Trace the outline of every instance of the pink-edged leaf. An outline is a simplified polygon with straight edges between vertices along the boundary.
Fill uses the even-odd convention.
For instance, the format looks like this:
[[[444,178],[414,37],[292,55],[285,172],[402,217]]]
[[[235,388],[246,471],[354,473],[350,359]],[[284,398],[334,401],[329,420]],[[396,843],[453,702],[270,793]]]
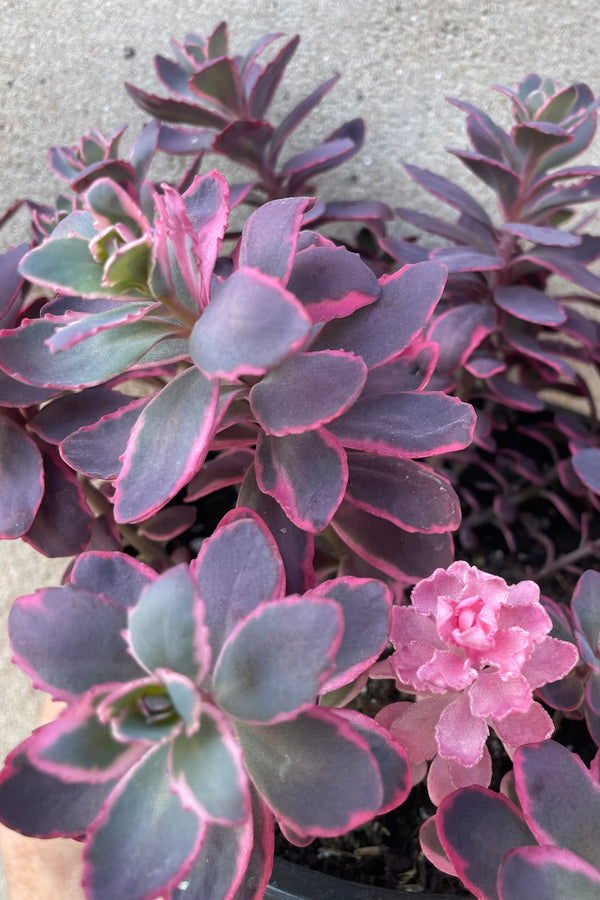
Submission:
[[[222,55],[220,58],[207,60],[189,79],[189,84],[196,96],[235,114],[241,114],[240,100],[241,96],[241,87],[238,71],[234,61]]]
[[[134,656],[149,673],[163,668],[185,675],[194,683],[201,681],[210,665],[210,651],[208,643],[208,630],[205,625],[202,604],[199,598],[196,584],[186,565],[179,565],[166,571],[143,589],[136,605],[130,613],[127,637]]]
[[[214,695],[218,704],[225,712],[241,721],[265,725],[292,719],[301,711],[311,708],[333,668],[342,635],[344,619],[338,604],[321,596],[291,597],[262,604],[240,622],[227,638],[215,667],[214,680]],[[278,647],[277,653],[270,652],[273,645]]]
[[[411,178],[425,189],[445,202],[491,229],[493,225],[487,213],[469,194],[457,185],[450,181],[429,171],[410,165],[404,166]]]
[[[316,88],[313,92],[298,103],[282,120],[274,131],[269,150],[269,163],[274,166],[282,146],[291,134],[329,91],[339,79],[340,75],[336,74]]]
[[[560,303],[554,298],[537,289],[523,285],[500,286],[494,290],[494,299],[499,307],[517,318],[530,322],[552,326],[561,325],[566,319],[566,312]]]
[[[361,397],[374,396],[390,393],[416,391],[420,390],[428,384],[436,366],[440,347],[434,342],[414,340],[405,351],[387,363],[369,371]]]
[[[193,235],[191,248],[197,266],[200,279],[200,298],[202,309],[208,304],[210,297],[211,278],[226,229],[228,218],[228,209],[229,187],[223,175],[215,169],[203,176],[197,176],[183,196],[185,212],[188,220],[192,227]]]
[[[343,501],[331,523],[334,530],[339,536],[352,550],[369,563],[393,578],[406,582],[414,582],[427,577],[437,568],[445,568],[451,563],[453,555],[452,540],[448,534],[432,534],[408,533],[387,520],[374,516]]]
[[[376,302],[363,309],[358,310],[349,318],[326,325],[315,343],[315,348],[333,347],[353,352],[362,357],[369,368],[380,365],[398,354],[408,346],[430,318],[441,296],[446,280],[445,268],[435,263],[424,262],[404,267],[390,276],[383,276],[380,280],[381,293]]]
[[[499,257],[490,255],[471,247],[444,247],[431,250],[430,259],[447,267],[449,273],[494,271],[504,268],[505,262]]]
[[[132,430],[123,459],[122,470],[115,484],[115,519],[122,522],[140,521],[155,513],[184,486],[199,469],[206,455],[214,429],[214,418],[218,400],[219,382],[207,379],[196,367],[190,367],[175,377],[146,405]]]
[[[147,755],[112,792],[89,832],[84,853],[84,889],[89,900],[113,900],[117,897],[127,897],[131,900],[150,900],[177,886],[191,866],[201,846],[206,827],[193,812],[185,809],[177,796],[172,793],[167,770],[168,747],[160,746]],[[130,827],[133,820],[136,828]]]
[[[456,530],[460,523],[460,505],[457,495],[447,480],[436,473],[429,467],[409,459],[402,459],[350,452],[348,456],[349,473],[346,498],[350,503],[372,514],[389,520],[404,530],[434,533]]]
[[[74,470],[90,477],[110,480],[116,478],[121,470],[122,460],[132,429],[150,399],[140,398],[126,404],[122,404],[117,411],[105,415],[93,424],[82,427],[68,436],[62,443],[60,449],[62,457]]]
[[[502,224],[502,230],[515,236],[523,238],[534,243],[551,246],[568,247],[578,246],[581,242],[581,236],[558,228],[544,227],[515,222],[509,223]]]
[[[445,797],[451,794],[458,789],[475,785],[486,787],[490,784],[492,777],[492,762],[489,750],[485,746],[480,760],[474,766],[464,766],[455,760],[445,758],[437,754],[430,764],[427,780],[427,789],[432,803],[439,805]]]
[[[279,281],[254,269],[240,268],[228,279],[206,309],[192,331],[189,343],[191,358],[208,378],[221,377],[231,379],[244,375],[259,375],[301,347],[310,330],[310,319],[297,299],[282,287]]]
[[[101,783],[69,783],[42,771],[32,763],[29,757],[29,747],[35,736],[31,736],[17,747],[7,758],[0,777],[0,821],[10,828],[27,836],[44,838],[61,837],[80,838],[87,830],[98,814],[107,797],[114,787],[115,782]]]
[[[92,525],[94,518],[87,504],[82,486],[76,476],[61,459],[44,454],[44,478],[45,492],[32,524],[23,538],[40,552],[49,557],[71,556],[82,552],[90,538]]]
[[[82,553],[76,560],[70,574],[70,579],[73,587],[94,593],[101,587],[103,595],[109,598],[113,603],[126,609],[135,606],[142,589],[158,577],[157,573],[153,569],[127,554],[100,551]]]
[[[480,222],[476,222],[477,232],[454,222],[450,222],[407,208],[397,208],[396,212],[400,218],[428,233],[438,235],[457,244],[469,246],[481,244],[479,249],[493,252],[494,245]]]
[[[88,297],[110,297],[113,292],[112,288],[102,285],[103,268],[94,258],[89,248],[89,240],[78,237],[54,237],[26,254],[20,264],[20,273],[30,281],[53,289]]]
[[[252,799],[253,839],[251,851],[246,870],[246,875],[235,894],[232,900],[262,900],[273,868],[274,852],[274,826],[273,817],[268,807],[253,788],[251,794]],[[205,898],[198,897],[198,900],[205,900]]]
[[[228,119],[223,115],[208,110],[195,103],[167,98],[162,98],[144,91],[126,81],[125,87],[129,95],[137,105],[152,116],[164,122],[184,123],[197,126],[219,130],[223,129],[228,123]]]
[[[358,255],[342,247],[310,246],[297,253],[287,287],[302,303],[314,323],[348,316],[356,310],[371,304],[380,296],[380,287],[374,274],[363,262]],[[324,343],[320,349],[324,349],[332,345]]]
[[[310,177],[336,164],[337,159],[345,156],[354,149],[354,143],[350,137],[340,137],[323,142],[317,146],[301,152],[293,156],[282,166],[280,176],[296,176],[297,184],[305,181]]]
[[[482,900],[500,900],[496,885],[498,869],[503,857],[513,848],[535,844],[535,840],[518,809],[504,796],[478,786],[472,786],[458,791],[443,800],[436,815],[437,828],[442,846],[463,883]]]
[[[256,479],[255,467],[253,465],[248,468],[238,495],[238,507],[247,507],[256,512],[266,524],[276,543],[277,548],[283,563],[282,584],[286,586],[286,594],[303,593],[314,586],[315,578],[313,566],[314,546],[314,536],[299,528],[290,521],[277,501],[259,489]]]
[[[110,178],[97,178],[86,193],[86,206],[93,214],[97,230],[101,231],[112,224],[122,224],[130,231],[132,236],[137,237],[145,234],[149,229],[149,223],[140,208],[127,192],[127,191]]]
[[[344,626],[342,640],[335,657],[335,669],[327,679],[320,693],[330,692],[350,683],[375,662],[385,647],[389,636],[389,622],[392,597],[388,588],[381,582],[371,579],[346,576],[324,582],[311,592],[310,597],[319,596],[334,600],[341,606],[344,618]]]
[[[499,195],[503,206],[510,207],[517,199],[521,185],[520,177],[506,164],[472,151],[453,150],[449,151],[455,156],[480,179]]]
[[[383,789],[378,765],[367,741],[333,710],[316,707],[299,714],[295,719],[267,726],[236,723],[235,728],[243,750],[246,766],[256,787],[275,814],[300,835],[310,834],[328,836],[338,835],[371,819],[383,802]],[[307,759],[310,763],[310,778],[306,772]],[[283,759],[285,771],[280,770]]]
[[[54,335],[57,322],[49,319],[25,320],[19,329],[0,332],[0,356],[4,370],[8,373],[29,383],[46,387],[79,388],[107,381],[125,371],[144,356],[154,345],[170,332],[162,321],[140,321],[123,325],[119,328],[101,331],[69,349],[53,355],[45,342]]]
[[[40,404],[54,397],[59,393],[59,389],[54,388],[48,389],[25,384],[7,375],[4,371],[0,370],[0,405],[8,408],[23,407]]]
[[[186,69],[172,60],[157,54],[154,58],[154,63],[157,75],[159,79],[165,87],[173,93],[181,95],[196,100],[196,96],[189,86],[188,81],[190,72]]]
[[[595,900],[600,894],[600,871],[582,860],[578,855],[562,848],[544,846],[518,848],[508,853],[501,864],[498,877],[498,886],[502,900],[564,900],[570,898],[581,900]]]
[[[464,448],[471,442],[476,419],[474,410],[471,406],[457,399],[438,392],[407,392],[362,399],[358,399],[349,410],[329,424],[330,429],[345,447],[400,458],[417,458]]]
[[[186,735],[193,735],[199,727],[202,708],[202,698],[195,684],[186,676],[170,670],[158,668],[156,672],[166,690],[175,712],[184,722]],[[181,729],[177,733],[181,733]]]
[[[360,394],[366,379],[367,369],[362,359],[352,354],[334,350],[325,350],[316,352],[298,353],[267,373],[250,391],[250,403],[253,413],[266,433],[277,436],[300,434],[331,421],[350,407]]]
[[[124,743],[143,741],[146,747],[174,739],[184,728],[185,724],[167,690],[166,680],[161,680],[167,670],[160,670],[160,674],[145,676],[117,686],[110,685],[110,692],[98,705],[98,715],[103,722],[110,723],[112,732],[116,739]]]
[[[598,607],[598,598],[600,594],[600,573],[590,569],[585,571],[578,581],[572,597],[571,604],[575,628],[579,633],[577,637],[578,643],[585,642],[587,646],[581,646],[582,650],[588,649],[586,655],[591,660],[600,648],[600,613]]]
[[[256,453],[256,478],[259,488],[278,502],[291,521],[298,527],[313,533],[323,530],[331,520],[344,495],[348,473],[346,455],[339,441],[324,428],[318,428],[307,432],[280,437],[260,433]]]
[[[355,732],[367,740],[370,750],[378,764],[383,786],[383,793],[382,804],[377,814],[382,815],[402,804],[407,797],[411,787],[411,778],[409,761],[402,746],[390,736],[389,732],[372,719],[353,710],[346,709],[337,711],[338,715],[346,719]]]
[[[219,153],[227,157],[231,160],[254,169],[258,174],[262,174],[264,170],[264,161],[273,132],[273,128],[268,122],[237,120],[228,125],[222,132],[215,137],[211,148],[213,152]]]
[[[103,783],[122,776],[141,758],[147,747],[140,743],[128,745],[115,740],[108,725],[99,720],[97,710],[98,702],[106,693],[107,686],[103,685],[85,694],[63,711],[56,720],[37,729],[32,736],[29,748],[29,756],[32,762],[42,770],[69,783],[78,782]]]
[[[514,762],[515,784],[525,818],[534,835],[541,844],[550,844],[570,850],[597,868],[600,866],[600,849],[597,838],[600,827],[600,787],[580,758],[555,741],[544,741],[519,748],[516,753]],[[560,778],[555,777],[560,771]]]
[[[494,311],[490,306],[472,303],[466,303],[445,312],[435,318],[428,331],[428,340],[437,341],[439,348],[437,370],[445,374],[452,373],[468,359],[476,347],[494,330],[496,317]]]
[[[0,417],[0,538],[14,539],[20,537],[31,527],[41,503],[44,493],[44,469],[42,455],[33,439],[15,422],[5,416]]]
[[[157,541],[169,541],[185,532],[190,530],[196,521],[197,513],[195,508],[181,504],[173,504],[161,510],[149,519],[140,524],[139,532],[143,535]]]
[[[463,364],[466,370],[477,378],[485,379],[505,371],[507,367],[505,363],[490,356],[475,353]]]
[[[538,264],[581,287],[596,294],[600,293],[600,277],[588,268],[587,264],[598,256],[597,238],[587,235],[582,240],[582,244],[574,248],[563,248],[536,246],[513,261],[516,266],[522,263],[531,263]]]
[[[283,564],[273,536],[259,517],[250,510],[238,509],[225,516],[211,537],[204,541],[197,559],[192,563],[191,568],[205,606],[205,614],[214,661],[216,660],[227,636],[236,625],[262,603],[274,600],[282,596],[285,582]]]
[[[200,471],[192,480],[188,486],[186,493],[186,501],[191,502],[225,487],[241,483],[248,468],[254,460],[254,450],[243,447],[223,451],[217,456],[205,462]]]
[[[223,825],[242,825],[248,818],[250,811],[249,784],[244,768],[241,750],[233,732],[222,713],[210,704],[203,704],[198,731],[191,735],[180,735],[173,741],[170,758],[170,769],[173,786],[185,807],[192,809],[204,820]]]
[[[313,201],[306,197],[276,199],[264,204],[247,219],[244,225],[237,253],[239,265],[258,269],[265,274],[276,278],[286,285],[294,262],[299,231],[304,213],[311,207]]]
[[[502,403],[509,407],[528,412],[540,412],[544,407],[544,402],[534,393],[521,385],[511,381],[503,375],[494,375],[486,381],[494,396],[500,399]]]
[[[299,37],[295,36],[279,50],[276,56],[264,69],[254,83],[249,100],[249,105],[251,116],[256,119],[263,119],[288,64],[294,54],[299,42]]]
[[[504,334],[509,344],[525,357],[537,360],[545,365],[564,378],[570,381],[574,381],[575,375],[573,368],[560,356],[547,351],[543,343],[535,339],[509,329],[505,329]]]
[[[572,464],[575,471],[581,480],[589,490],[596,494],[600,494],[600,449],[595,447],[580,449],[572,456]]]
[[[29,244],[22,244],[8,250],[0,255],[0,328],[11,328],[15,326],[21,304],[21,291],[24,280],[18,269],[20,261],[29,248]]]
[[[8,625],[11,644],[15,660],[32,678],[35,686],[51,693],[55,699],[69,700],[104,682],[126,682],[141,675],[142,670],[128,652],[126,644],[121,634],[126,624],[126,611],[103,596],[69,586],[44,589],[34,594],[18,598],[11,609]]]
[[[132,402],[132,398],[104,386],[99,386],[72,393],[66,393],[58,397],[51,403],[45,404],[29,423],[29,427],[45,441],[54,444],[59,444],[70,434],[85,426],[98,422],[103,416],[113,413]]]
[[[419,839],[422,851],[425,856],[436,868],[445,873],[456,877],[456,871],[449,859],[440,841],[437,829],[436,816],[434,815],[425,821],[421,827],[419,833]]]

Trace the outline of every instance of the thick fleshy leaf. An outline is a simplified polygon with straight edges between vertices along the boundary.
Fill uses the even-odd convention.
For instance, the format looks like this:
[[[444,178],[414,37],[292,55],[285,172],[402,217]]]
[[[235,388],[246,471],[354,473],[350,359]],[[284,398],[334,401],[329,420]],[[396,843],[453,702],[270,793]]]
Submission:
[[[53,355],[45,343],[54,334],[57,322],[44,319],[25,321],[20,328],[0,333],[0,356],[4,370],[8,373],[29,383],[45,387],[78,388],[98,384],[119,375],[141,359],[154,345],[170,332],[164,322],[143,320],[100,332],[68,349]]]
[[[200,818],[220,824],[233,825],[242,825],[250,813],[249,785],[243,764],[241,749],[223,715],[213,706],[204,704],[198,729],[193,735],[179,735],[172,744],[170,767],[173,784],[185,807],[195,810]]]
[[[443,848],[438,834],[435,814],[425,821],[421,827],[419,833],[419,839],[422,851],[426,857],[436,868],[445,873],[456,877],[456,871],[453,866]]]
[[[31,526],[24,536],[25,540],[45,555],[51,558],[76,555],[84,550],[90,538],[94,518],[87,504],[82,486],[73,472],[58,458],[44,454],[44,479],[45,489],[44,496]]]
[[[349,452],[348,457],[349,475],[345,498],[352,504],[376,516],[380,516],[389,520],[405,530],[429,533],[436,533],[455,530],[460,525],[460,504],[457,495],[447,480],[437,474],[429,467],[411,460],[371,455],[365,453]]]
[[[572,460],[573,467],[581,480],[593,493],[600,494],[600,448],[591,447],[593,448],[585,448],[574,453]]]
[[[313,323],[348,316],[356,310],[374,302],[380,294],[380,288],[374,274],[356,253],[351,253],[344,247],[309,246],[296,255],[287,288],[302,302]],[[330,344],[325,343],[319,349],[329,348]]]
[[[260,489],[271,496],[279,503],[290,520],[298,527],[313,533],[323,530],[331,520],[344,495],[348,472],[346,455],[339,441],[323,427],[300,434],[293,434],[283,437],[276,437],[261,433],[257,445],[255,465],[257,483]]]
[[[521,185],[519,177],[509,166],[497,160],[489,158],[473,151],[449,150],[455,156],[480,179],[497,193],[504,208],[509,208],[517,199]]]
[[[241,721],[265,724],[288,720],[296,716],[299,711],[312,707],[327,677],[331,673],[342,636],[344,618],[338,604],[322,597],[288,598],[264,603],[240,622],[226,640],[216,665],[214,677],[214,694],[218,705],[230,715]],[[270,652],[275,645],[278,653]]]
[[[210,654],[207,629],[204,624],[203,610],[195,582],[186,565],[179,565],[168,570],[144,588],[136,605],[129,615],[129,628],[127,637],[134,655],[149,672],[164,668],[185,675],[194,683],[201,681],[210,665]]]
[[[588,646],[582,645],[581,649],[586,651],[586,656],[591,660],[600,648],[600,611],[598,605],[598,598],[600,594],[600,573],[593,570],[586,570],[578,581],[572,597],[571,605],[575,627],[581,633],[577,637],[579,644],[582,637]]]
[[[325,350],[320,352],[298,353],[267,373],[250,391],[250,405],[259,423],[268,434],[280,436],[301,433],[327,423],[345,411],[359,395],[366,380],[367,368],[360,357],[334,350]]]
[[[118,522],[140,522],[156,512],[184,486],[199,469],[206,455],[214,429],[214,418],[218,400],[219,382],[207,379],[196,367],[190,367],[174,378],[149,402],[136,422],[123,457],[122,470],[115,484],[115,517]]]
[[[55,699],[69,700],[100,684],[108,682],[126,682],[144,673],[128,653],[126,644],[121,634],[126,624],[126,611],[104,597],[68,585],[63,587],[49,588],[20,598],[14,603],[9,616],[9,634],[16,661],[34,679],[34,685],[50,692]]]
[[[495,312],[490,306],[472,303],[466,303],[445,312],[435,319],[428,332],[428,339],[438,342],[439,350],[437,371],[447,374],[452,373],[467,360],[473,351],[495,327]]]
[[[501,269],[505,266],[503,260],[499,257],[483,253],[474,248],[468,247],[442,247],[431,251],[430,259],[446,266],[449,273],[496,271]]]
[[[44,472],[42,456],[37,446],[30,436],[15,422],[5,416],[0,417],[0,537],[10,539],[22,536],[31,526],[42,501],[44,490]]]
[[[309,95],[301,100],[282,120],[275,129],[269,148],[269,162],[274,165],[279,153],[286,140],[340,78],[337,74],[320,85]]]
[[[452,540],[448,534],[434,534],[408,533],[387,520],[372,515],[343,500],[332,521],[332,527],[342,540],[356,553],[372,565],[394,578],[403,581],[414,582],[427,577],[437,568],[445,568],[451,563],[453,554]]]
[[[77,392],[66,393],[42,407],[29,424],[33,431],[49,443],[59,444],[70,434],[82,427],[96,423],[104,416],[113,413],[132,402],[132,398],[102,385]]]
[[[69,576],[74,587],[93,593],[101,587],[103,595],[109,598],[113,603],[126,609],[135,606],[142,589],[159,576],[153,569],[127,554],[97,551],[83,553],[76,560]]]
[[[501,863],[498,879],[498,886],[502,900],[574,900],[596,900],[600,895],[600,871],[581,860],[579,856],[562,848],[550,847],[528,847],[512,850]]]
[[[109,297],[114,293],[113,288],[103,284],[103,268],[94,258],[89,248],[89,240],[78,237],[55,237],[30,251],[22,260],[20,266],[21,274],[33,282],[53,289],[88,297]]]
[[[540,412],[544,407],[544,402],[534,393],[521,385],[510,380],[503,375],[494,375],[486,381],[494,396],[501,398],[500,399],[506,406],[527,412]]]
[[[311,592],[310,597],[319,596],[334,600],[341,606],[344,618],[344,626],[341,644],[335,656],[335,671],[328,677],[322,692],[329,692],[349,683],[376,661],[388,641],[389,633],[389,621],[392,598],[390,590],[382,583],[374,580],[347,576],[324,582]]]
[[[446,280],[445,268],[435,263],[424,262],[404,267],[394,274],[380,278],[381,293],[375,303],[355,312],[351,317],[328,324],[323,329],[314,345],[316,349],[327,347],[343,349],[355,353],[363,358],[368,368],[380,365],[404,350],[429,320],[441,296]]]
[[[285,285],[288,280],[293,265],[299,231],[304,213],[313,204],[309,198],[298,197],[274,200],[259,207],[245,222],[238,250],[238,265],[259,269],[263,273],[277,278]]]
[[[28,244],[22,244],[8,250],[0,255],[0,328],[10,328],[15,326],[21,304],[21,290],[23,283],[23,278],[19,273],[18,267],[21,259],[29,248]]]
[[[88,315],[56,329],[54,335],[46,340],[46,344],[52,353],[61,352],[101,332],[135,322],[160,305],[156,303],[132,302],[125,305],[119,306],[115,304],[114,308],[97,313]]]
[[[223,451],[204,463],[200,471],[188,485],[186,493],[186,501],[193,501],[226,487],[240,483],[243,479],[248,468],[254,460],[254,450],[244,447]]]
[[[144,758],[117,787],[111,794],[90,831],[84,854],[84,888],[90,900],[114,900],[119,897],[135,900],[149,900],[177,886],[189,869],[201,845],[206,826],[201,824],[195,813],[185,809],[177,796],[172,793],[167,772],[167,747],[159,747]],[[136,828],[130,827],[133,820]]]
[[[471,442],[476,419],[473,408],[457,399],[438,392],[409,392],[378,396],[374,398],[358,399],[349,410],[329,424],[330,430],[346,447],[399,458],[417,458],[464,448]]]
[[[552,326],[561,325],[566,319],[566,312],[556,299],[537,289],[524,285],[501,286],[494,290],[494,300],[502,309],[520,319],[530,322]]]
[[[259,489],[256,479],[255,467],[253,465],[248,468],[238,495],[238,507],[247,507],[256,512],[267,525],[276,542],[276,546],[283,562],[284,572],[282,584],[286,585],[286,594],[303,593],[314,586],[315,578],[313,565],[314,547],[314,536],[299,528],[290,521],[277,501]]]
[[[306,338],[310,329],[310,319],[297,299],[282,287],[279,281],[254,269],[240,268],[228,279],[207,307],[192,331],[189,342],[192,359],[205,375],[211,378],[220,377],[231,379],[244,375],[259,375],[299,348]]]
[[[94,424],[82,427],[68,436],[62,443],[60,448],[62,457],[74,470],[91,478],[99,478],[109,480],[115,479],[121,470],[122,460],[132,429],[145,406],[149,402],[148,398],[141,398],[120,406],[115,412],[106,414]]]
[[[29,745],[29,758],[42,770],[58,777],[68,783],[76,782],[103,783],[124,775],[141,757],[147,748],[143,744],[131,745],[116,741],[112,735],[110,727],[99,720],[97,712],[98,701],[106,694],[106,687],[102,686],[94,691],[89,691],[71,705],[54,721],[36,730]]]
[[[383,789],[378,765],[365,739],[358,735],[344,719],[331,710],[315,708],[301,713],[293,720],[265,726],[236,723],[235,728],[244,752],[246,766],[257,788],[275,814],[300,835],[308,834],[330,836],[340,834],[372,818],[383,802]]]
[[[263,522],[250,510],[237,509],[224,518],[212,536],[204,542],[197,558],[190,567],[198,585],[200,596],[204,603],[206,620],[214,660],[216,660],[228,633],[260,604],[282,597],[284,585],[284,573],[282,561],[273,537]]]
[[[589,261],[595,259],[598,255],[597,238],[586,235],[582,241],[582,246],[571,248],[560,248],[537,245],[514,261],[517,266],[520,262],[539,264],[544,268],[561,276],[579,286],[596,294],[600,292],[600,277],[588,268]]]
[[[600,867],[600,849],[597,838],[600,827],[600,787],[579,757],[554,741],[546,741],[520,748],[515,755],[515,785],[527,822],[539,842],[545,844],[550,843],[572,851],[596,867]],[[556,772],[560,772],[560,779],[556,778]]]
[[[182,731],[185,723],[176,709],[165,682],[161,678],[165,673],[164,669],[155,675],[148,675],[144,672],[144,677],[129,681],[116,687],[110,685],[110,691],[98,706],[98,714],[101,720],[111,726],[111,730],[116,739],[124,743],[143,742],[147,745],[162,743],[173,739]]]
[[[445,202],[491,229],[493,225],[487,213],[467,192],[454,183],[427,170],[421,169],[411,165],[406,165],[405,169],[412,178],[426,190],[438,197]]]
[[[59,393],[59,389],[52,389],[42,388],[22,383],[9,376],[6,372],[0,370],[0,405],[8,408],[23,407],[39,404],[54,397]]]
[[[414,340],[406,350],[389,362],[369,371],[365,385],[362,392],[362,397],[401,392],[418,391],[427,385],[434,371],[439,352],[439,345],[434,342]]]
[[[573,233],[557,228],[535,226],[533,225],[515,222],[517,223],[503,223],[502,230],[515,236],[520,237],[537,244],[553,246],[571,247],[578,246],[581,242],[581,237]]]
[[[68,783],[42,771],[31,762],[28,751],[32,736],[16,748],[7,758],[0,779],[0,820],[11,829],[32,837],[82,837],[98,814],[102,805],[115,785],[114,781],[100,784],[80,783]]]
[[[185,123],[205,128],[222,129],[227,125],[227,118],[204,108],[196,104],[170,98],[162,98],[144,91],[131,84],[126,82],[125,87],[127,91],[136,104],[153,117],[165,122]]]
[[[513,848],[535,844],[535,840],[518,810],[511,802],[502,795],[478,786],[472,786],[456,792],[443,800],[436,815],[438,833],[443,847],[464,884],[483,900],[500,900],[496,884],[499,865],[506,854]]]

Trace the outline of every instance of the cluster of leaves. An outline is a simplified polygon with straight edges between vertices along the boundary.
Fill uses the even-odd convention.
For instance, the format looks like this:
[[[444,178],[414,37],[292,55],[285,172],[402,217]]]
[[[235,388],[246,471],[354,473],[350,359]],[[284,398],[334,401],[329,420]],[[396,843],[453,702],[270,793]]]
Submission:
[[[509,550],[515,554],[520,535],[528,532],[546,551],[540,569],[557,568],[555,547],[528,518],[524,506],[533,483],[536,497],[544,496],[580,537],[578,562],[599,549],[586,527],[589,515],[600,509],[600,450],[598,446],[599,411],[590,392],[589,373],[600,363],[600,345],[597,315],[600,279],[590,266],[600,257],[600,238],[585,231],[594,215],[575,216],[576,207],[600,200],[600,168],[591,165],[575,166],[570,162],[588,147],[595,132],[597,103],[584,83],[560,89],[551,80],[529,75],[513,89],[498,88],[511,99],[514,125],[507,133],[484,112],[459,100],[449,101],[467,114],[467,130],[473,149],[450,151],[496,195],[498,222],[475,198],[453,182],[416,166],[407,166],[408,173],[421,187],[459,212],[453,222],[404,208],[397,210],[403,220],[451,244],[428,249],[411,242],[388,237],[380,243],[394,259],[406,262],[428,259],[446,264],[449,275],[444,295],[428,327],[426,336],[441,345],[433,383],[477,405],[478,423],[471,452],[453,459],[450,467],[467,509],[460,537],[463,548],[473,551],[478,539],[473,531],[490,520],[502,532]],[[587,401],[591,416],[588,424],[573,422],[553,405],[567,397]],[[568,286],[560,296],[552,287],[551,276],[560,276]],[[485,509],[477,491],[469,487],[475,480],[486,484]]]
[[[575,595],[572,612],[542,606],[532,581],[512,586],[453,558],[452,532],[460,525],[460,500],[471,502],[462,474],[478,464],[503,488],[503,466],[534,484],[576,528],[575,511],[556,491],[552,478],[591,509],[598,508],[600,455],[593,425],[553,409],[541,420],[548,387],[590,397],[573,359],[598,363],[598,336],[576,293],[556,299],[545,292],[552,273],[598,295],[600,282],[587,266],[600,254],[600,241],[570,223],[573,204],[600,197],[600,171],[590,166],[555,170],[587,146],[595,128],[595,102],[582,84],[561,91],[531,75],[511,95],[517,121],[510,135],[465,103],[474,152],[457,155],[499,195],[502,224],[496,227],[477,201],[441,177],[411,167],[413,178],[461,212],[455,224],[403,210],[403,218],[460,246],[431,251],[384,235],[389,208],[377,202],[321,202],[314,194],[313,177],[353,156],[363,142],[363,122],[346,122],[317,147],[278,162],[286,141],[337,80],[327,80],[274,127],[264,118],[299,39],[293,38],[264,66],[257,60],[279,35],[261,37],[244,57],[230,56],[224,23],[206,38],[189,34],[172,59],[156,58],[157,75],[174,96],[165,100],[128,85],[134,100],[154,116],[122,159],[120,129],[108,138],[89,131],[77,147],[53,148],[50,165],[69,187],[52,208],[30,202],[33,240],[0,256],[0,537],[25,539],[47,556],[77,556],[62,587],[43,589],[14,603],[9,628],[15,658],[38,686],[67,704],[57,721],[38,730],[10,755],[0,780],[0,816],[13,828],[34,836],[66,835],[86,840],[84,888],[89,899],[260,900],[271,870],[274,818],[291,843],[340,834],[401,803],[430,760],[429,789],[441,811],[422,833],[431,858],[485,897],[518,900],[517,878],[536,885],[542,857],[512,850],[542,834],[526,803],[525,770],[546,779],[555,744],[517,750],[517,790],[525,811],[491,860],[464,862],[460,826],[448,812],[473,782],[465,803],[491,797],[490,827],[502,798],[485,790],[492,771],[485,743],[491,726],[513,756],[518,745],[551,737],[554,722],[533,697],[598,725],[598,625],[595,575],[586,573]],[[378,237],[387,259],[367,257],[315,231],[322,222],[361,219]],[[374,720],[347,708],[371,678],[390,678],[415,701],[391,704]],[[193,532],[200,502],[227,488],[237,498],[210,538],[173,549],[172,538]],[[550,455],[551,466],[497,442],[513,411],[532,416],[522,433]],[[548,871],[595,881],[589,859],[573,863],[571,847],[552,826]],[[217,169],[199,175],[205,153],[217,153],[252,169],[254,179],[231,186]],[[177,184],[154,183],[149,170],[158,151],[191,157]],[[494,497],[493,512],[510,545],[521,484],[514,497]],[[247,201],[253,210],[234,231],[230,211]],[[575,563],[598,544],[584,530]],[[411,605],[402,605],[406,584],[415,584]],[[489,888],[500,866],[503,894]],[[462,530],[465,547],[474,533],[473,520]]]

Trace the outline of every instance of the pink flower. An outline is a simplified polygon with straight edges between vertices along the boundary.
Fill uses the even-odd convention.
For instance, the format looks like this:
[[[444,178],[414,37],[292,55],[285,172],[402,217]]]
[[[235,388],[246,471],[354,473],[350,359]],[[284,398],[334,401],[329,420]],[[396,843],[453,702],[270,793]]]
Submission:
[[[541,604],[538,585],[528,580],[509,587],[504,580],[457,560],[447,570],[439,569],[414,587],[411,606],[395,606],[392,612],[391,639],[396,652],[372,670],[375,677],[394,677],[400,690],[416,694],[416,703],[405,701],[386,707],[377,718],[406,749],[414,766],[432,758],[427,787],[435,804],[456,788],[475,783],[489,785],[492,763],[485,743],[491,726],[511,756],[519,745],[549,738],[554,730],[552,719],[534,699],[533,691],[545,684],[563,678],[577,662],[578,655],[574,645],[548,636],[553,623]]]

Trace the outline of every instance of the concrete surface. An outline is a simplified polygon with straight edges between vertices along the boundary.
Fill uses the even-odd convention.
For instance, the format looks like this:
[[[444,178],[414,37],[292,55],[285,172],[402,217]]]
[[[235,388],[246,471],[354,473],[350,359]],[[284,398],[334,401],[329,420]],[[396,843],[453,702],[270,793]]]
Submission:
[[[484,107],[501,122],[508,123],[508,102],[488,87],[493,83],[512,84],[531,70],[550,75],[562,83],[581,80],[600,91],[600,5],[594,0],[482,0],[424,0],[336,2],[321,0],[271,0],[254,3],[231,0],[226,4],[208,0],[106,0],[0,0],[0,210],[21,195],[50,202],[62,184],[46,170],[46,151],[51,144],[75,144],[85,129],[93,126],[108,134],[127,121],[132,133],[147,119],[133,104],[121,86],[125,80],[161,94],[151,63],[155,53],[169,54],[168,37],[182,39],[187,31],[209,32],[223,17],[229,20],[233,48],[243,53],[255,38],[266,32],[301,33],[302,41],[278,95],[274,119],[336,70],[343,77],[319,108],[303,125],[294,149],[300,149],[357,114],[368,120],[367,144],[359,158],[321,179],[325,196],[378,197],[394,205],[417,205],[432,212],[435,206],[403,173],[402,162],[413,162],[473,185],[460,164],[444,152],[444,146],[465,146],[462,114],[443,100],[450,94]],[[31,729],[37,714],[37,701],[27,679],[9,663],[5,618],[13,597],[58,580],[66,561],[41,560],[21,542],[0,544],[0,591],[2,619],[0,666],[3,700],[0,712],[0,752],[2,756]],[[0,237],[0,248],[27,238],[24,219],[18,218]],[[7,896],[0,885],[0,900]]]

